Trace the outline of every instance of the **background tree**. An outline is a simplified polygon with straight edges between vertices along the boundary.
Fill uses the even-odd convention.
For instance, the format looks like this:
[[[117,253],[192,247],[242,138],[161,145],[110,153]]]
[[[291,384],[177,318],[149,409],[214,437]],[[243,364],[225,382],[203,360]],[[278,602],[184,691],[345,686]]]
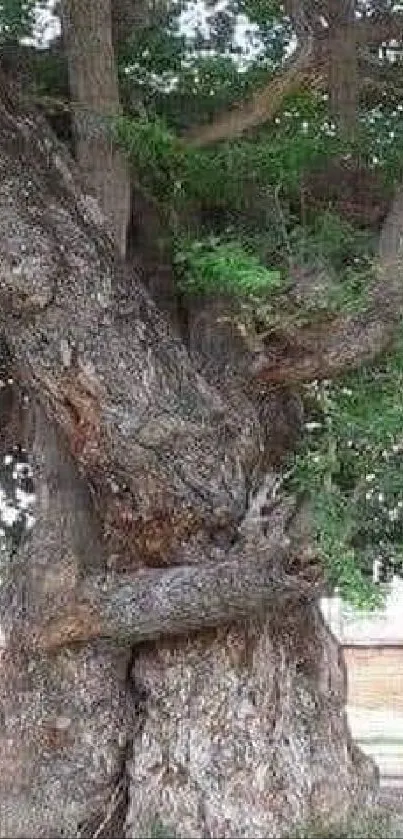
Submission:
[[[112,39],[112,17],[110,0],[88,5],[76,0],[63,0],[61,5],[63,16],[63,38],[68,59],[70,93],[74,109],[74,123],[76,135],[76,151],[78,162],[91,190],[97,198],[114,233],[116,244],[123,258],[126,251],[126,239],[130,208],[130,176],[124,155],[112,145],[104,125],[105,117],[116,117],[120,110],[118,82]]]

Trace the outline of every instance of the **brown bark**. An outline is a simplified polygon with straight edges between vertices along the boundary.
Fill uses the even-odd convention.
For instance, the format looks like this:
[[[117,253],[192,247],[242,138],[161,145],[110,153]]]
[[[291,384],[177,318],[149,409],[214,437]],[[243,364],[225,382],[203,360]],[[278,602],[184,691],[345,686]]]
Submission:
[[[36,526],[15,560],[7,565],[0,590],[3,640],[0,661],[0,697],[4,722],[0,729],[0,836],[78,836],[88,818],[104,819],[106,800],[117,782],[133,728],[133,702],[127,691],[128,650],[111,640],[149,637],[177,630],[182,626],[192,628],[228,617],[259,611],[272,595],[273,579],[287,589],[287,578],[281,562],[286,517],[270,524],[269,542],[255,529],[241,533],[253,483],[260,479],[262,450],[270,433],[242,391],[225,400],[202,379],[135,277],[128,276],[118,262],[97,207],[82,195],[75,167],[39,118],[19,112],[5,89],[0,104],[0,162],[3,180],[0,195],[0,322],[16,369],[31,397],[29,430],[37,483]],[[184,639],[176,642],[178,661],[187,657]],[[32,649],[35,631],[50,650]],[[119,581],[117,573],[125,564],[127,577]],[[248,668],[248,656],[236,666]]]
[[[217,565],[210,563],[167,570],[163,572],[156,571],[140,574],[136,577],[117,578],[105,582],[104,578],[89,578],[83,588],[87,599],[80,602],[82,596],[80,590],[71,609],[67,608],[64,615],[32,630],[30,637],[34,648],[44,651],[52,651],[77,643],[87,643],[101,638],[114,640],[124,645],[153,641],[168,636],[187,636],[203,627],[213,628],[228,624],[232,620],[245,620],[252,614],[262,615],[278,609],[280,604],[285,608],[287,601],[310,595],[313,600],[316,595],[299,580],[279,580],[275,570],[287,552],[286,548],[276,544],[272,549],[268,548],[261,556],[251,557],[229,558]]]
[[[328,39],[329,51],[329,87],[331,111],[342,134],[349,140],[353,140],[356,134],[357,124],[357,113],[359,97],[358,66],[358,61],[355,22],[355,0],[345,0],[337,5],[338,7],[334,15],[329,15],[329,35]]]
[[[234,106],[231,110],[221,114],[211,123],[193,128],[185,135],[185,139],[194,146],[203,146],[226,140],[231,140],[241,136],[246,132],[272,119],[281,107],[285,97],[300,89],[304,84],[309,83],[318,71],[318,56],[314,49],[313,40],[309,37],[303,43],[284,69],[277,75],[264,87],[256,92],[250,100]]]
[[[76,155],[87,186],[98,200],[107,220],[120,254],[124,257],[126,250],[126,237],[130,208],[130,176],[127,162],[123,153],[113,145],[108,132],[107,119],[119,115],[120,107],[117,72],[112,41],[111,0],[99,0],[95,3],[86,3],[81,0],[62,0],[63,37],[68,58],[70,92],[73,103],[76,138]]]
[[[269,568],[280,555],[281,529],[273,530],[273,551],[256,563],[256,544],[237,536],[264,435],[252,406],[240,395],[236,407],[227,406],[195,371],[184,348],[175,340],[136,277],[127,276],[117,260],[96,206],[82,195],[75,167],[39,117],[20,113],[5,89],[0,111],[1,197],[0,321],[15,368],[31,397],[29,432],[37,486],[36,526],[15,560],[2,570],[1,605],[3,638],[0,698],[5,722],[0,732],[0,836],[76,836],[87,819],[102,821],[107,800],[119,776],[133,721],[133,709],[126,683],[129,649],[116,645],[111,636],[132,640],[181,629],[181,612],[187,629],[254,610],[263,604],[261,585],[266,585],[270,601],[273,583]],[[238,538],[239,560],[233,564],[227,547]],[[131,575],[119,582],[113,572],[124,563]],[[36,630],[44,629],[42,649],[32,650]],[[144,566],[158,567],[145,573]],[[243,601],[243,569],[246,594]]]
[[[172,644],[168,641],[138,649],[133,672],[148,697],[149,713],[140,732],[136,733],[130,765],[131,782],[127,837],[149,837],[157,818],[167,834],[182,837],[219,836],[236,838],[293,836],[296,824],[318,823],[327,825],[344,817],[352,801],[362,815],[376,785],[375,767],[370,761],[357,771],[358,760],[365,762],[349,736],[344,711],[346,679],[340,650],[321,620],[317,607],[295,602],[268,615],[265,620],[253,621]]]
[[[184,566],[183,583],[193,575],[187,567],[203,558],[217,563],[225,559],[226,551],[216,550],[216,531],[230,544],[246,511],[248,488],[267,430],[261,427],[254,407],[240,393],[235,405],[227,404],[197,375],[183,346],[172,336],[140,284],[137,288],[117,264],[101,223],[76,189],[74,177],[46,129],[31,119],[39,134],[24,138],[26,121],[4,109],[2,116],[3,134],[11,139],[2,152],[9,177],[1,195],[8,208],[2,217],[3,255],[0,283],[2,321],[19,375],[56,427],[67,453],[89,482],[97,535],[90,552],[93,570],[124,568],[133,575],[144,567]],[[61,603],[44,598],[42,621],[60,614]],[[25,217],[20,195],[28,193],[32,207],[38,207],[36,223]],[[175,632],[178,620],[178,587],[173,586]],[[229,582],[228,605],[238,584]],[[260,597],[253,575],[247,585]],[[20,257],[16,268],[14,247],[17,240]],[[35,269],[38,252],[41,256],[41,273]],[[240,595],[235,596],[233,607],[238,614]],[[85,232],[90,231],[96,246],[90,245]],[[221,591],[220,573],[217,569],[217,592]],[[217,599],[210,606],[217,618]],[[209,581],[209,571],[199,581]]]

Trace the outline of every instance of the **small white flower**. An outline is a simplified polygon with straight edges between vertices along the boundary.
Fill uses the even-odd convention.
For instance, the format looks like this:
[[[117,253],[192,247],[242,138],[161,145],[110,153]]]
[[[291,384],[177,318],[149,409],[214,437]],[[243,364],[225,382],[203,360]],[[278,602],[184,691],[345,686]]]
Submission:
[[[371,482],[376,479],[374,478],[376,477],[375,474],[371,473],[370,473],[366,475],[365,478],[367,482]]]
[[[319,422],[311,421],[313,422],[306,422],[305,425],[305,429],[310,432],[311,431],[322,428],[322,424]]]
[[[370,501],[373,495],[373,490],[370,490],[366,492],[365,496],[366,500]]]
[[[347,396],[351,396],[353,395],[353,391],[349,388],[345,387],[342,388],[342,393]]]
[[[399,515],[399,511],[396,507],[388,511],[388,516],[390,520],[391,521],[395,521],[398,519]]]
[[[379,493],[378,496],[378,501],[381,503],[385,502],[384,501],[384,495],[383,493]]]

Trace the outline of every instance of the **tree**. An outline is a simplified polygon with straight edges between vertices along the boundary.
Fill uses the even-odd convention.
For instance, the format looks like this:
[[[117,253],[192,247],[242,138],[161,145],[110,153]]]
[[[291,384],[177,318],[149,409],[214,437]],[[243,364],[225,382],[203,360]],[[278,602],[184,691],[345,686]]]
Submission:
[[[110,0],[88,5],[71,0],[62,3],[63,17],[63,33],[68,59],[70,92],[74,105],[74,120],[76,135],[76,148],[77,158],[92,193],[97,197],[114,233],[116,244],[121,254],[125,256],[127,228],[130,212],[130,176],[123,153],[114,147],[108,135],[105,119],[117,115],[120,110],[118,83],[112,39],[112,17]]]
[[[287,798],[287,782],[294,792],[293,816],[319,809],[324,798],[333,812],[348,804],[356,788],[365,800],[363,761],[349,741],[341,708],[345,701],[342,665],[314,605],[318,590],[306,567],[313,555],[295,511],[295,499],[286,493],[277,504],[279,476],[271,468],[280,428],[301,422],[300,401],[287,384],[368,361],[394,338],[401,304],[399,235],[401,212],[399,195],[385,224],[369,309],[360,313],[331,312],[325,329],[311,324],[291,335],[299,353],[281,345],[275,364],[266,349],[255,366],[250,351],[241,343],[239,364],[225,356],[225,340],[205,368],[175,338],[136,277],[118,260],[96,205],[83,194],[74,164],[35,112],[25,113],[3,87],[1,156],[4,163],[0,296],[2,325],[15,376],[30,398],[8,412],[33,456],[38,498],[36,527],[4,568],[5,580],[1,591],[4,639],[2,698],[6,724],[0,742],[1,767],[0,823],[6,835],[100,835],[123,792],[123,765],[134,738],[129,826],[132,835],[148,835],[152,815],[172,816],[182,833],[286,832],[286,817],[272,818],[276,799]],[[132,720],[142,701],[149,705],[142,732]],[[132,655],[137,694],[130,695],[128,673]],[[279,384],[267,392],[255,378]],[[366,784],[374,784],[374,770],[368,766]],[[275,284],[275,272],[266,270],[263,278]],[[295,747],[304,770],[298,775]],[[244,280],[251,279],[243,261]],[[335,727],[329,736],[329,715]]]
[[[256,526],[240,527],[245,517],[248,483],[258,480],[259,452],[270,429],[260,422],[252,401],[229,385],[220,395],[202,380],[141,287],[127,280],[92,203],[80,192],[75,169],[39,117],[19,111],[7,94],[2,114],[2,158],[8,172],[2,196],[8,211],[2,214],[3,267],[1,277],[2,325],[16,376],[30,395],[19,432],[33,449],[38,501],[36,526],[18,552],[18,562],[6,563],[1,591],[4,641],[2,661],[2,702],[6,723],[0,742],[1,778],[1,824],[5,836],[75,834],[100,816],[121,772],[125,743],[130,741],[134,707],[127,688],[128,644],[196,630],[201,626],[213,626],[257,613],[284,598],[297,605],[303,593],[301,579],[285,578],[278,563],[291,546],[282,536],[291,508],[277,508],[269,540],[261,541]],[[201,636],[200,663],[192,665],[194,675],[203,671],[212,643]],[[173,641],[182,668],[191,652],[192,642]],[[351,789],[356,770],[352,755],[343,770]],[[25,216],[26,195],[36,218]],[[210,689],[221,684],[219,667]],[[308,587],[304,614],[313,594]],[[40,258],[40,275],[34,268]]]

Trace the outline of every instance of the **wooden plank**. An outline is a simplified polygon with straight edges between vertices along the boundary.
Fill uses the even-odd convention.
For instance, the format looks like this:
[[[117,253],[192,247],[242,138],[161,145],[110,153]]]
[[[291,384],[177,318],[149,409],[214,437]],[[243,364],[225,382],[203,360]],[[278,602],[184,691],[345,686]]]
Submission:
[[[358,708],[363,707],[370,709],[383,709],[398,712],[403,712],[403,647],[350,647],[344,648],[344,656],[347,668],[348,692],[348,703]]]

